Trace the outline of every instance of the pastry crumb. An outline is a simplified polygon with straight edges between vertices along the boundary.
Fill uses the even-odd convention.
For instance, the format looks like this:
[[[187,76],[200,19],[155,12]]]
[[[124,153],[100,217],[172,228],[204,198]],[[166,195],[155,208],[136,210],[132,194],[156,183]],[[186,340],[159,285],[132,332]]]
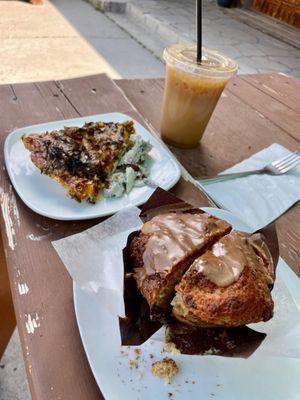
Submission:
[[[165,341],[163,346],[163,350],[166,352],[176,355],[181,354],[181,352],[179,351],[174,343],[170,341],[167,341],[167,337],[165,337]]]
[[[135,349],[134,351],[138,359],[140,357],[141,351],[140,349]]]
[[[179,371],[179,369],[176,363],[173,359],[169,358],[164,358],[163,360],[159,361],[153,363],[151,369],[153,374],[158,377],[162,378],[169,384],[173,378]]]
[[[138,364],[136,359],[131,359],[130,361],[129,359],[129,365],[132,367],[136,367],[134,368],[138,369]]]
[[[213,347],[210,348],[210,349],[204,352],[203,351],[203,355],[215,355],[221,353],[221,350],[217,349]]]

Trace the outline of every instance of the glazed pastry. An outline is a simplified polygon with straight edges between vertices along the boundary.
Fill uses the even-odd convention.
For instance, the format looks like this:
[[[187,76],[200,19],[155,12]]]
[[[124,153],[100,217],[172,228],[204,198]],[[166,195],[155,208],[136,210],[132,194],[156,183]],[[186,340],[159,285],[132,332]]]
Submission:
[[[172,302],[174,317],[180,321],[194,326],[205,327],[236,327],[256,322],[269,320],[273,314],[273,303],[270,290],[274,282],[274,277],[272,259],[266,246],[260,246],[258,242],[239,232],[231,232],[214,244],[212,248],[195,260],[176,287],[176,295]]]
[[[231,226],[226,222],[202,212],[193,213],[189,212],[182,212],[174,213],[159,214],[144,224],[139,235],[132,240],[130,248],[132,260],[134,265],[135,277],[138,287],[150,306],[151,312],[153,318],[163,315],[167,312],[174,294],[175,285],[179,282],[184,273],[194,260],[223,236],[231,231]]]

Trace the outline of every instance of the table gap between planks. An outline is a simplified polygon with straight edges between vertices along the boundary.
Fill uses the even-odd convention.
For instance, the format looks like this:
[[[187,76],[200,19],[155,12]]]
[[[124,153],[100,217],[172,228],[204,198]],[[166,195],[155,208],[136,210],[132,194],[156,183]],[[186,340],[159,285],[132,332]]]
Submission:
[[[50,220],[36,214],[26,207],[14,192],[5,173],[3,154],[3,144],[6,136],[14,129],[33,124],[82,116],[116,111],[128,114],[151,129],[154,134],[159,132],[163,86],[164,82],[160,79],[111,81],[105,74],[63,81],[0,86],[0,101],[1,117],[0,124],[1,156],[2,168],[0,190],[2,214],[1,229],[14,305],[32,398],[40,400],[55,400],[98,399],[102,397],[91,372],[81,343],[74,312],[71,279],[52,247],[51,241],[86,229],[99,221],[65,222]],[[201,144],[197,149],[185,151],[169,148],[193,177],[208,174],[215,174],[275,142],[282,144],[291,150],[300,150],[300,84],[286,76],[274,74],[236,76],[226,89],[209,124]],[[300,276],[300,207],[299,202],[279,219],[277,223],[281,254],[295,272]],[[203,201],[203,195],[190,184],[182,179],[172,191],[196,205]]]

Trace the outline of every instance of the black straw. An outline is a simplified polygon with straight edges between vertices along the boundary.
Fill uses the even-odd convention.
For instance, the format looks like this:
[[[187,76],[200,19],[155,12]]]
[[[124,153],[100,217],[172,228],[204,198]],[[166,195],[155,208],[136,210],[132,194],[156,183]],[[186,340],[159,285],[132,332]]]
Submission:
[[[197,0],[196,3],[196,16],[197,36],[197,63],[200,64],[201,64],[202,58],[202,0]]]

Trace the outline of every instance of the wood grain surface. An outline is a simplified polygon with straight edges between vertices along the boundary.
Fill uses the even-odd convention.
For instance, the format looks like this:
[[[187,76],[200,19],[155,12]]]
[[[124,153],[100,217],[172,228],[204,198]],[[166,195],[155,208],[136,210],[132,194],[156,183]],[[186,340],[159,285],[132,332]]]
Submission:
[[[287,23],[296,27],[300,28],[300,5],[299,0],[253,0],[252,6],[255,11],[259,11],[279,20]]]
[[[94,380],[83,349],[77,327],[74,312],[71,280],[51,245],[51,241],[82,230],[100,221],[65,222],[55,221],[39,216],[26,207],[14,192],[5,173],[0,178],[0,190],[2,209],[1,228],[15,310],[32,397],[39,400],[62,400],[101,399],[101,394]],[[299,112],[289,94],[291,85],[296,85],[295,81],[279,75],[237,77],[228,88],[220,102],[199,148],[191,151],[180,151],[171,149],[178,158],[193,176],[216,173],[238,162],[274,142],[278,142],[293,150],[299,149],[299,131],[294,130],[299,121]],[[104,74],[66,81],[0,86],[0,108],[2,112],[0,123],[0,137],[2,150],[5,137],[14,129],[38,123],[86,115],[117,111],[130,115],[154,131],[159,131],[163,80],[110,81]],[[280,218],[278,223],[282,255],[296,272],[300,273],[299,239],[300,235],[299,204]],[[195,187],[182,179],[173,192],[196,205],[203,203],[204,197]],[[1,151],[1,161],[3,166],[3,151]],[[266,111],[263,106],[266,100]]]

